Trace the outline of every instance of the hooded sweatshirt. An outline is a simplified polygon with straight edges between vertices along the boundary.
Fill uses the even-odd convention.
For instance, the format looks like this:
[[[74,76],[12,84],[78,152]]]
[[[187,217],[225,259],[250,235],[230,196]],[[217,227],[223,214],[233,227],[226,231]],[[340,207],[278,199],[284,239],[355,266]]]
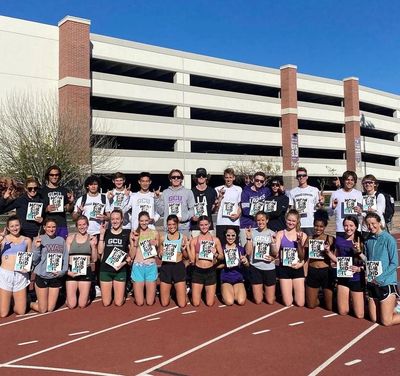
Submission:
[[[195,202],[193,192],[190,190],[182,186],[175,188],[169,187],[165,190],[164,190],[159,198],[155,198],[155,203],[156,209],[159,214],[164,217],[164,230],[167,231],[167,219],[168,215],[172,214],[176,214],[180,219],[179,230],[189,230],[190,226],[190,220],[194,214],[194,206]]]

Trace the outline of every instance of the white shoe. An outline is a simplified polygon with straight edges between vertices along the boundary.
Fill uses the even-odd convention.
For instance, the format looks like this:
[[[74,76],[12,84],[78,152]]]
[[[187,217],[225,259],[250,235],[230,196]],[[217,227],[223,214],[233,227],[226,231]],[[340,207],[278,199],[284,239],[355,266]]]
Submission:
[[[96,285],[95,288],[96,295],[95,296],[97,297],[101,297],[101,291],[100,287]]]

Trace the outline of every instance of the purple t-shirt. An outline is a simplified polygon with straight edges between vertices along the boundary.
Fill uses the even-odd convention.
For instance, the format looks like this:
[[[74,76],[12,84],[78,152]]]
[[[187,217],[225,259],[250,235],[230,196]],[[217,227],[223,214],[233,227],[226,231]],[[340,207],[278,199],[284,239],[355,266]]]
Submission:
[[[222,283],[228,283],[235,284],[233,283],[243,282],[244,279],[243,274],[243,268],[244,268],[242,264],[239,264],[239,266],[231,268],[229,268],[225,267],[221,272],[220,278]],[[240,256],[245,255],[246,253],[244,248],[240,246],[237,246],[238,251]]]
[[[347,240],[343,238],[338,236],[336,239],[336,255],[340,257],[352,257],[353,263],[354,266],[354,258],[353,243],[351,240]],[[352,278],[346,278],[346,280],[351,281],[360,281],[360,277],[361,279],[360,273],[354,273]]]

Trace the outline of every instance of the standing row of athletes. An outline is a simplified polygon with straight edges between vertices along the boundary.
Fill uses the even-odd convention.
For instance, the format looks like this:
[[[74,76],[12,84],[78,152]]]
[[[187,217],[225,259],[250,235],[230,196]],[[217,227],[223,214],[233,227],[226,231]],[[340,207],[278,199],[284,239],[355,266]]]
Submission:
[[[364,317],[364,252],[370,260],[380,262],[381,274],[368,282],[370,317],[387,325],[399,322],[399,316],[394,314],[396,286],[397,248],[394,239],[383,229],[384,205],[381,195],[376,193],[377,181],[371,174],[363,178],[364,194],[354,188],[357,180],[355,172],[347,171],[343,174],[342,188],[333,193],[328,211],[336,216],[336,238],[326,235],[327,216],[317,209],[323,207],[323,199],[317,188],[307,185],[307,170],[301,167],[295,172],[299,184],[286,195],[280,179],[271,179],[268,188],[265,173],[257,172],[250,183],[243,189],[234,184],[235,176],[233,169],[225,169],[224,174],[225,184],[214,189],[208,186],[208,174],[204,168],[197,168],[195,178],[197,185],[190,190],[183,187],[183,173],[176,168],[168,174],[170,185],[164,192],[150,190],[152,176],[146,172],[139,174],[140,191],[133,193],[127,189],[124,174],[116,173],[113,178],[114,188],[105,195],[100,193],[100,180],[95,176],[88,177],[85,182],[86,193],[75,202],[73,196],[60,186],[61,170],[56,166],[51,166],[46,173],[47,185],[40,190],[36,179],[28,178],[25,185],[26,195],[10,200],[12,193],[9,188],[0,201],[0,212],[16,209],[18,215],[7,222],[7,232],[1,240],[2,262],[0,277],[0,315],[5,316],[8,312],[12,295],[17,313],[24,311],[22,285],[24,289],[30,281],[21,273],[13,272],[13,256],[24,247],[34,253],[35,287],[38,299],[30,307],[43,312],[55,309],[59,289],[63,282],[62,275],[66,274],[67,305],[71,308],[87,306],[90,287],[95,272],[94,263],[100,258],[99,276],[103,305],[124,304],[126,280],[132,278],[135,301],[137,305],[154,304],[158,274],[157,257],[163,260],[160,269],[160,296],[162,305],[168,305],[173,284],[178,306],[186,306],[186,278],[190,274],[193,305],[200,305],[203,287],[206,294],[206,305],[213,305],[217,283],[216,266],[221,266],[221,292],[225,304],[244,304],[246,300],[244,277],[251,282],[254,302],[261,303],[264,299],[271,305],[275,300],[276,277],[279,278],[283,304],[290,305],[293,301],[300,306],[315,307],[318,303],[318,290],[323,287],[326,307],[332,310],[332,298],[335,281],[331,266],[337,261],[336,256],[348,256],[353,259],[352,277],[338,280],[338,309],[341,314],[348,314],[350,295],[356,317]],[[62,252],[65,256],[61,272],[48,273],[45,268],[47,253]],[[85,273],[77,275],[69,269],[70,255],[86,255],[90,262]],[[324,240],[323,258],[317,259],[308,258],[309,239]],[[298,256],[293,264],[276,267],[283,248],[295,250]],[[43,202],[43,213],[32,220],[27,219],[29,202]],[[66,212],[71,212],[77,226],[77,233],[67,236]],[[108,261],[115,256],[115,248],[126,251],[122,262],[117,267]],[[160,236],[155,229],[155,223],[161,215],[164,219],[164,232]],[[368,196],[376,198],[370,208],[363,211],[363,201]],[[235,254],[238,261],[229,267],[227,258]],[[263,245],[268,245],[268,252],[256,257]],[[33,239],[42,225],[45,234]],[[218,213],[215,227],[211,213]],[[306,289],[303,282],[307,274]],[[357,231],[362,224],[362,234]],[[206,247],[212,256],[207,256]]]

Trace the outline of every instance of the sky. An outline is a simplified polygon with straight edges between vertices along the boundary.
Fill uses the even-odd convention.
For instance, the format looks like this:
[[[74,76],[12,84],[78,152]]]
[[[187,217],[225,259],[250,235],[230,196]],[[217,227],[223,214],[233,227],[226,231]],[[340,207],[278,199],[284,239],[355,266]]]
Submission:
[[[289,64],[297,65],[298,72],[339,80],[352,76],[358,77],[362,85],[400,95],[400,42],[399,1],[379,0],[212,0],[43,0],[0,0],[0,15],[7,16],[55,25],[67,14],[91,20],[91,32],[184,51],[274,68]]]

